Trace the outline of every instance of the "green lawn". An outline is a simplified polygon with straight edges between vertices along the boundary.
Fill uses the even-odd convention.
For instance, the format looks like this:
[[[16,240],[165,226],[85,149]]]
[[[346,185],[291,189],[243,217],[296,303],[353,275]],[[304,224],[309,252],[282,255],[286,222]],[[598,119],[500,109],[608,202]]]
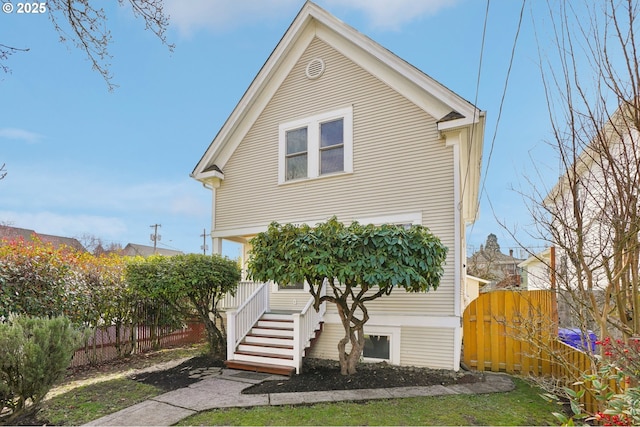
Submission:
[[[179,425],[496,425],[559,425],[552,412],[559,410],[558,406],[539,397],[540,390],[519,379],[514,379],[517,388],[511,392],[477,395],[455,395],[384,400],[379,400],[357,403],[346,402],[340,403],[327,403],[299,406],[264,407],[216,410],[199,413],[182,421]]]
[[[120,410],[163,393],[160,389],[125,378],[118,378],[107,381],[82,386],[56,396],[44,402],[38,416],[54,425],[80,425]]]
[[[560,410],[556,404],[547,402],[539,396],[542,391],[515,377],[516,388],[512,392],[477,395],[455,395],[384,400],[361,402],[326,403],[311,405],[214,410],[200,413],[184,420],[180,425],[559,425],[552,413]],[[88,372],[69,378],[53,390],[38,415],[40,419],[56,425],[80,425],[127,407],[162,393],[159,389],[126,378],[132,367],[140,368],[175,358],[201,354],[202,348],[192,348],[159,352],[151,355],[145,355],[109,369],[102,367],[95,373]]]

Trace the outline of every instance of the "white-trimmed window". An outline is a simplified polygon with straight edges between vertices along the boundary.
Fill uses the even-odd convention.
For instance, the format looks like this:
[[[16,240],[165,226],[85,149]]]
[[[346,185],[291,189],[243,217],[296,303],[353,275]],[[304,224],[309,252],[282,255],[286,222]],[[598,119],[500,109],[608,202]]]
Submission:
[[[365,334],[365,343],[363,351],[363,358],[368,359],[382,360],[389,361],[390,359],[390,335],[381,335]]]
[[[279,184],[301,180],[312,179],[334,174],[349,173],[353,171],[353,117],[352,107],[345,108],[286,123],[279,126]]]
[[[271,287],[271,292],[302,292],[309,293],[309,286],[306,281],[300,282],[294,284],[290,284],[285,286],[275,282],[272,282]]]
[[[290,284],[285,286],[283,285],[277,284],[277,290],[279,291],[284,290],[288,290],[301,291],[299,290],[305,291],[307,290],[306,283],[304,282],[296,282],[298,283]]]
[[[392,326],[365,325],[364,329],[365,339],[365,345],[362,356],[364,361],[371,362],[377,362],[386,361],[392,364],[400,364],[400,327]]]

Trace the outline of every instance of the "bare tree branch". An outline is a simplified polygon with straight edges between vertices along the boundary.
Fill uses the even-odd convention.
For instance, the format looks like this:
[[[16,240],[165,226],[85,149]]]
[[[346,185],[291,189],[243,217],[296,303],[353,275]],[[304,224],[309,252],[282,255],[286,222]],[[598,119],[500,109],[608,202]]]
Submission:
[[[5,73],[10,73],[11,70],[5,63],[11,55],[17,52],[26,52],[30,50],[28,48],[24,49],[5,45],[0,43],[0,70]]]
[[[524,196],[542,237],[555,246],[563,262],[548,262],[548,267],[557,266],[551,273],[558,281],[558,289],[572,313],[573,326],[596,326],[600,337],[615,336],[624,338],[640,334],[640,112],[640,63],[635,33],[638,29],[638,5],[632,0],[608,0],[595,6],[586,1],[582,10],[576,2],[549,3],[549,15],[553,26],[555,61],[546,59],[541,69],[553,135],[550,143],[557,153],[563,174],[555,187],[545,194],[534,185],[533,192]]]
[[[97,71],[104,79],[110,91],[117,87],[110,70],[110,61],[112,57],[108,49],[112,39],[111,33],[107,25],[107,17],[103,8],[97,8],[87,0],[49,0],[46,5],[49,18],[63,43],[69,42],[79,49],[84,51],[93,69]],[[174,45],[167,43],[166,32],[170,19],[165,15],[162,0],[118,0],[119,5],[125,7],[131,7],[134,16],[142,18],[146,29],[152,31],[169,50],[173,51]],[[7,57],[18,51],[26,51],[30,49],[20,49],[0,44],[0,69],[5,72],[10,72],[10,68],[6,64]]]

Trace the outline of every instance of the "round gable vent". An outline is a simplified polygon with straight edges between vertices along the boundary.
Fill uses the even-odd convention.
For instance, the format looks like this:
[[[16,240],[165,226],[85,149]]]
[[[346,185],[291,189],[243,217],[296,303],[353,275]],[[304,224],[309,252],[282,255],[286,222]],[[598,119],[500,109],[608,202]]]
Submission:
[[[312,80],[319,78],[323,73],[325,69],[325,65],[322,59],[317,58],[310,61],[307,66],[305,72],[307,77]]]

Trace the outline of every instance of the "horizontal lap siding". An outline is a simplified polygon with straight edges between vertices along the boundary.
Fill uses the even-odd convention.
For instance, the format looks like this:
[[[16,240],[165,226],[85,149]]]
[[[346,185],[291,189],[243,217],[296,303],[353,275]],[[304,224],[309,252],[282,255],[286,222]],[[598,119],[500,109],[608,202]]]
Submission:
[[[269,305],[271,310],[293,310],[300,311],[304,308],[311,298],[310,292],[282,291],[271,292],[269,298]]]
[[[403,327],[401,339],[401,365],[412,366],[420,366],[433,368],[450,369],[457,369],[454,365],[453,355],[454,347],[455,332],[453,328],[407,327]]]
[[[377,313],[388,314],[401,313],[407,315],[440,316],[446,316],[453,315],[453,275],[447,275],[442,280],[442,284],[438,289],[434,291],[415,293],[407,292],[402,288],[397,288],[392,291],[390,295],[384,295],[366,304],[367,310]],[[338,313],[335,304],[329,304],[327,307],[327,313]],[[369,294],[374,293],[371,290]]]
[[[329,324],[325,323],[318,340],[315,341],[307,356],[315,358],[338,360],[338,352],[337,347],[339,340],[344,337],[344,330],[341,325],[335,324]]]
[[[371,306],[386,311],[406,311],[431,315],[449,315],[453,313],[454,242],[453,153],[439,137],[435,120],[398,93],[320,40],[315,39],[273,97],[223,169],[225,178],[216,192],[216,231],[248,227],[265,227],[272,221],[289,222],[328,218],[334,215],[345,219],[421,212],[424,223],[450,249],[441,289],[426,295],[414,295],[396,292]],[[353,105],[354,123],[354,174],[278,186],[278,124],[349,106]],[[307,80],[304,69],[312,58],[322,58],[326,65],[325,73],[317,80]]]
[[[454,345],[454,330],[450,328],[411,327],[403,326],[401,330],[400,365],[426,367],[437,369],[455,369],[453,357]],[[339,341],[345,335],[341,324],[325,324],[321,334],[308,355],[310,357],[337,360],[338,356],[337,346]]]

